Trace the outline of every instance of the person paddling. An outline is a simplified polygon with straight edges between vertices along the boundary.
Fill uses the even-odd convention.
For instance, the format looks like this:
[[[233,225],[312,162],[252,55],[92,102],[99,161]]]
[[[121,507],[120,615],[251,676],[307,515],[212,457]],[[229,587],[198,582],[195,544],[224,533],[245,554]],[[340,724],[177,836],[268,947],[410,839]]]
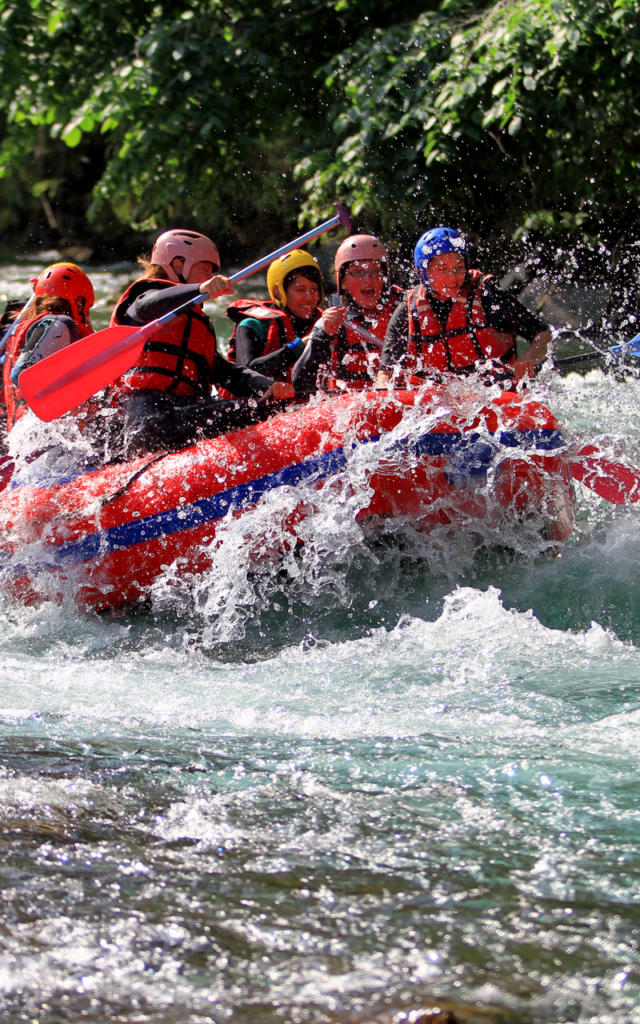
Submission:
[[[422,377],[450,373],[463,375],[482,369],[503,374],[508,367],[515,379],[532,372],[534,365],[545,359],[552,337],[549,327],[519,302],[500,289],[491,275],[469,268],[466,240],[463,236],[449,227],[439,226],[424,233],[415,245],[414,260],[420,283],[409,291],[389,322],[380,364],[379,383],[383,385],[390,381],[398,369]],[[516,343],[517,335],[529,342],[528,349],[518,358]]]
[[[112,398],[124,415],[124,428],[119,453],[124,456],[144,451],[180,448],[194,443],[202,437],[214,436],[255,422],[266,417],[266,401],[293,397],[293,389],[253,370],[233,364],[218,353],[214,326],[197,302],[163,325],[146,343],[137,364],[110,389]],[[150,259],[139,258],[144,273],[120,297],[112,314],[111,325],[142,326],[179,307],[202,292],[212,299],[234,292],[228,278],[220,273],[220,258],[215,244],[202,233],[184,229],[171,229],[161,234],[154,244]],[[236,398],[222,401],[211,393],[214,386],[221,386]]]
[[[241,365],[253,367],[279,380],[290,380],[293,365],[304,349],[304,338],[321,315],[320,305],[324,302],[324,288],[320,267],[316,259],[304,250],[296,249],[271,262],[267,272],[267,284],[270,300],[239,299],[229,305],[226,313],[236,324],[229,346],[228,358]]]
[[[19,385],[20,374],[31,365],[93,332],[90,320],[90,310],[95,300],[94,289],[88,277],[77,265],[67,262],[57,262],[45,268],[37,278],[32,279],[34,295],[17,318],[15,328],[7,340],[3,369],[3,383],[7,430],[11,431],[17,422],[27,410]]]
[[[298,393],[314,391],[324,382],[331,386],[338,382],[347,387],[356,388],[371,386],[376,376],[384,337],[391,315],[402,298],[403,292],[399,286],[390,283],[388,253],[381,241],[374,235],[356,234],[348,237],[339,246],[334,259],[337,292],[331,308],[325,311],[312,330],[310,340],[293,370],[292,381]],[[357,331],[358,326],[375,337],[367,338]]]

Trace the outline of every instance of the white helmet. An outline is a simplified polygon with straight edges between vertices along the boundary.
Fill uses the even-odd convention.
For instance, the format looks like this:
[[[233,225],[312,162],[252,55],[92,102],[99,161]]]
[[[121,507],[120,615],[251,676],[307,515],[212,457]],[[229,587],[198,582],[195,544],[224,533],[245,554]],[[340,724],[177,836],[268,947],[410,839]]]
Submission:
[[[169,279],[181,283],[185,283],[194,264],[203,261],[212,262],[214,273],[220,270],[220,260],[217,248],[211,240],[202,234],[184,229],[171,229],[161,234],[155,242],[151,255],[151,262],[163,268]],[[181,276],[177,276],[170,263],[177,257],[181,257],[184,261]]]

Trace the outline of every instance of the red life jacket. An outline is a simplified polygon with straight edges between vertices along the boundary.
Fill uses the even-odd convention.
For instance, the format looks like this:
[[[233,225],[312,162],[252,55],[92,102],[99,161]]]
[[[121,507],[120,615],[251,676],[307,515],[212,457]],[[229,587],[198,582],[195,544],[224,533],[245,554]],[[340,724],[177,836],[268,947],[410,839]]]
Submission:
[[[7,420],[7,430],[10,431],[27,410],[27,406],[20,389],[11,379],[11,374],[22,352],[27,333],[34,324],[45,317],[52,317],[56,315],[49,310],[19,323],[8,341],[3,368],[3,378],[4,398]],[[90,327],[75,321],[82,338],[93,333]]]
[[[422,284],[409,291],[406,296],[409,324],[408,353],[410,367],[420,370],[427,369],[462,373],[470,371],[479,363],[488,360],[499,360],[504,363],[516,357],[517,352],[514,334],[497,331],[488,325],[481,301],[482,286],[491,279],[491,275],[484,275],[478,270],[470,270],[465,284],[458,295],[454,297],[445,326],[436,317],[425,288]]]
[[[210,395],[213,370],[217,354],[216,336],[212,323],[203,311],[201,305],[197,304],[160,327],[150,340],[146,342],[139,362],[112,386],[119,393],[140,390],[170,391],[177,396],[189,396]],[[141,294],[151,286],[163,288],[174,287],[176,282],[160,279],[143,279],[134,282],[120,298],[111,316],[111,325],[123,324],[125,309]]]
[[[230,304],[226,312],[235,325],[226,358],[235,363],[236,354],[235,349],[235,337],[237,328],[242,321],[248,318],[252,318],[267,324],[267,331],[265,345],[260,357],[267,356],[277,351],[294,340],[298,336],[289,312],[269,300],[239,299]],[[290,364],[285,374],[274,375],[274,379],[290,382],[294,364]],[[322,310],[318,309],[316,319],[321,315]],[[313,323],[309,323],[308,331]]]
[[[10,342],[9,333],[12,338],[16,328],[15,321],[26,304],[27,300],[20,300],[10,299],[6,302],[4,310],[0,318],[0,355],[7,351]],[[0,371],[0,421],[6,412],[6,408],[4,398],[4,380],[3,375]]]
[[[333,339],[331,344],[332,370],[335,378],[347,383],[350,388],[356,389],[370,386],[376,375],[382,350],[352,329],[346,322]],[[384,340],[388,323],[403,294],[403,289],[396,285],[392,285],[383,297],[374,315],[368,312],[355,319],[355,323],[363,327],[382,341]]]
[[[238,299],[231,303],[226,310],[226,314],[234,323],[234,328],[227,355],[228,360],[235,362],[235,337],[238,325],[247,318],[251,318],[267,324],[267,332],[265,346],[261,356],[268,355],[294,340],[297,335],[294,329],[291,318],[285,310],[268,300]]]

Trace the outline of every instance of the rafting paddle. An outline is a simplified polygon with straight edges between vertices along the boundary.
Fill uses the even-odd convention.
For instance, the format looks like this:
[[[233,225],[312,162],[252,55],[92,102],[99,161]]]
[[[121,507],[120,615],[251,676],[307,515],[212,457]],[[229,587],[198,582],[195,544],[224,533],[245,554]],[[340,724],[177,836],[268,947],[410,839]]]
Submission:
[[[566,369],[570,370],[579,366],[592,364],[593,367],[607,359],[608,353],[606,352],[594,351],[590,353],[585,353],[567,357],[559,358],[553,358],[552,361],[554,369],[561,371]]]
[[[623,344],[617,344],[605,349],[598,349],[594,342],[582,339],[592,346],[593,351],[588,353],[582,353],[575,355],[561,358],[553,359],[554,368],[560,370],[569,369],[582,365],[595,364],[606,361],[612,366],[620,366],[619,357],[630,356],[640,360],[640,333]],[[617,357],[613,361],[610,357]]]
[[[370,342],[378,349],[382,350],[384,346],[384,342],[374,334],[357,323],[353,320],[346,318],[345,325],[354,332]]]
[[[572,476],[578,481],[612,504],[621,505],[637,503],[640,499],[640,472],[621,463],[615,463],[600,454],[599,449],[593,445],[586,445],[569,464]]]
[[[612,346],[607,351],[615,355],[631,355],[640,358],[640,334],[638,334],[624,344]]]
[[[208,299],[207,293],[200,293],[174,310],[139,328],[115,325],[90,335],[38,362],[21,373],[19,379],[20,389],[27,403],[41,420],[50,421],[65,414],[113,382],[136,363],[147,339],[166,323],[191,307]],[[341,223],[349,234],[352,225],[348,211],[341,204],[335,203],[336,215],[232,275],[229,279],[231,283],[237,283],[264,268],[274,260],[322,235]]]

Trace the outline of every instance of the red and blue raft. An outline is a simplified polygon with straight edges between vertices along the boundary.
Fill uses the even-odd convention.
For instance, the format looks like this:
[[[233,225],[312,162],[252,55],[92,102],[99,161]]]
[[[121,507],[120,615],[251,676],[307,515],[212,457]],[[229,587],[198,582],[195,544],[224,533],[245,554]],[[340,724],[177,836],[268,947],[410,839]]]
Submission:
[[[265,422],[201,442],[183,451],[152,455],[78,474],[71,479],[11,485],[0,495],[1,558],[6,587],[21,600],[32,601],[69,592],[70,586],[80,607],[103,611],[141,602],[167,566],[178,566],[180,574],[202,574],[215,556],[216,532],[228,516],[238,517],[284,487],[321,491],[329,481],[349,487],[349,467],[355,458],[366,469],[366,484],[354,516],[375,528],[406,517],[423,529],[460,521],[517,521],[537,515],[542,533],[557,545],[569,538],[574,522],[574,498],[562,432],[551,412],[538,402],[507,391],[494,396],[468,388],[454,399],[442,386],[425,386],[417,390],[363,391],[327,396],[277,414]],[[289,542],[309,500],[301,501],[300,509],[288,519]]]

